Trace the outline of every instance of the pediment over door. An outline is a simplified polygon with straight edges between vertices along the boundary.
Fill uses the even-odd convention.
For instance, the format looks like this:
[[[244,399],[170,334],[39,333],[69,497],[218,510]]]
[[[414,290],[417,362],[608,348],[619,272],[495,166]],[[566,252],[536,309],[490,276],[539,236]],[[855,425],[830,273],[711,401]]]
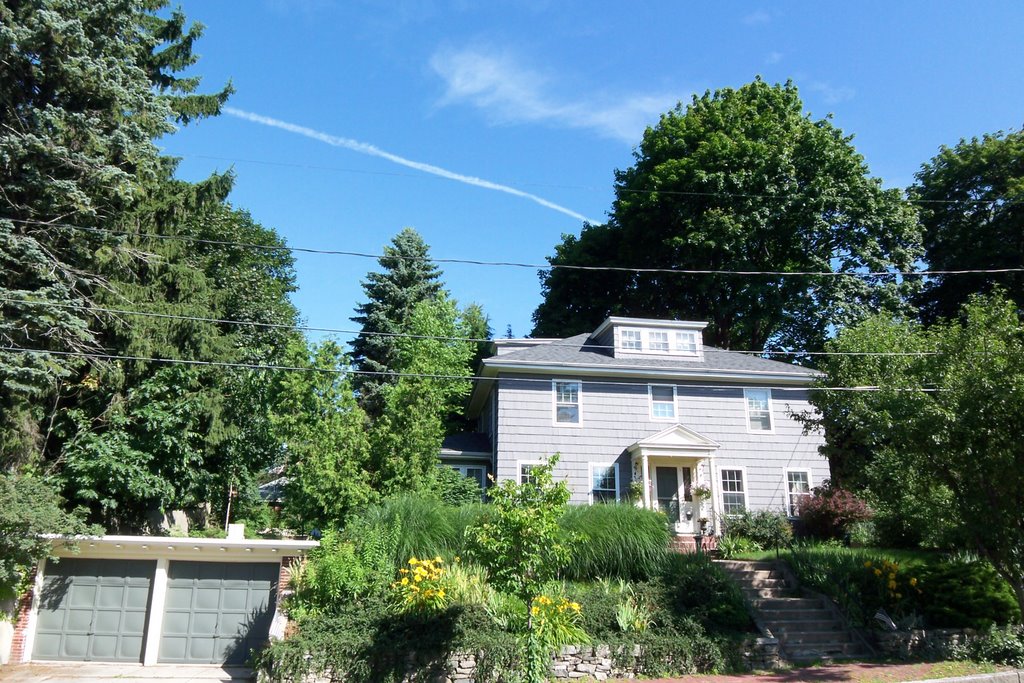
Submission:
[[[633,455],[703,457],[709,457],[720,447],[719,443],[683,425],[677,424],[636,442],[626,449]]]

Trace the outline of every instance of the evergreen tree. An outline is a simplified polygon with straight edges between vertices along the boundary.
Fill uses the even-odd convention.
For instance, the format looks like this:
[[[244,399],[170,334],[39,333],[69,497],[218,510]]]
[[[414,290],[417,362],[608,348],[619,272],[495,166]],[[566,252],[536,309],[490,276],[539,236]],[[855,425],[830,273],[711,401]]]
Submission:
[[[384,255],[379,259],[380,272],[370,272],[362,286],[368,300],[356,309],[357,315],[351,319],[362,326],[362,334],[352,342],[352,358],[357,370],[363,373],[380,373],[358,375],[354,381],[361,407],[372,417],[380,415],[383,409],[382,388],[395,383],[394,373],[400,371],[398,353],[400,338],[395,335],[409,334],[411,317],[417,303],[435,298],[441,291],[440,272],[429,258],[428,247],[413,228],[403,228],[384,249]]]

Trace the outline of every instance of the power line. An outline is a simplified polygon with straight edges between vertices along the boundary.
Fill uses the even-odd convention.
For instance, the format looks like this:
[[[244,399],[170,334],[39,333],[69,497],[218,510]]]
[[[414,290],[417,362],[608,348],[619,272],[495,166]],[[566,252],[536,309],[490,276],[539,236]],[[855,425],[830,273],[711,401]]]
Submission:
[[[344,375],[360,375],[385,377],[464,381],[522,382],[550,384],[551,379],[508,376],[502,377],[487,377],[475,375],[449,375],[422,373],[366,371],[350,369],[342,370],[297,366],[183,359],[172,359],[78,351],[62,351],[35,349],[11,346],[2,346],[0,351],[85,358],[99,360],[111,360],[132,361],[240,369],[311,372],[323,374]],[[772,385],[765,387],[774,391],[847,391],[855,392],[892,391],[907,391],[931,393],[940,390],[935,388],[888,388],[875,385],[844,387],[832,387]],[[606,380],[574,380],[585,386],[605,385],[619,387],[626,386],[647,387],[651,382],[617,382]],[[686,383],[679,385],[684,388],[731,390],[742,386],[725,386],[721,384],[696,384]]]
[[[240,163],[331,171],[361,175],[402,177],[441,180],[445,179],[422,174],[380,171],[301,163],[226,157],[197,154],[186,154],[182,157]],[[714,191],[654,190],[617,187],[613,189],[617,193],[661,194],[675,196],[715,197],[764,199],[769,200],[814,199],[794,194],[764,194]],[[903,197],[903,201],[916,204],[981,205],[992,205],[1017,203],[1011,200],[957,199],[930,199]],[[598,191],[603,192],[608,188],[587,185],[576,185],[507,181],[502,181],[505,185],[534,188]],[[854,199],[845,195],[831,195],[829,199]]]
[[[116,315],[132,315],[149,318],[245,326],[296,331],[308,331],[362,336],[477,343],[501,341],[491,338],[433,335],[419,335],[407,333],[380,332],[274,323],[171,314],[46,301],[9,297],[0,297],[0,302],[15,303],[84,311],[91,313],[106,313]],[[715,347],[703,347],[714,351],[758,356],[765,355],[790,356],[920,356],[941,355],[936,351],[896,352],[841,352],[831,351],[745,350],[719,349]],[[608,350],[616,350],[615,345],[583,344],[560,339],[543,342],[543,346]]]
[[[662,268],[652,268],[617,266],[589,266],[566,264],[534,264],[530,263],[430,257],[425,258],[397,255],[387,257],[413,261],[430,261],[434,263],[524,268],[539,270],[578,270],[582,271],[698,275],[760,276],[773,277],[896,277],[980,274],[1000,274],[1024,272],[1024,267],[980,269],[897,271],[778,271]],[[65,228],[82,231],[147,239],[182,241],[195,244],[235,247],[266,251],[285,251],[300,253],[380,259],[385,255],[364,252],[250,243],[225,240],[214,240],[181,235],[148,234],[77,225],[63,222],[50,222],[26,219],[0,218],[1,220],[52,228]]]

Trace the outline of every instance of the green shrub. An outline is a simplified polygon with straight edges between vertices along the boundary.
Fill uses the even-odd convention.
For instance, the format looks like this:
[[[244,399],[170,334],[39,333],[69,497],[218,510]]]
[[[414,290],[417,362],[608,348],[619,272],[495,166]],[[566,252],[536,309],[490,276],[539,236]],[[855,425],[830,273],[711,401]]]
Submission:
[[[784,512],[778,511],[761,510],[754,512],[745,509],[741,514],[727,517],[724,521],[725,536],[735,538],[742,538],[750,540],[762,549],[769,549],[789,546],[793,539],[793,531],[792,526]]]
[[[959,659],[968,659],[980,662],[986,662],[999,665],[1006,665],[1020,668],[1024,667],[1024,626],[1016,625],[1002,628],[992,628],[986,633],[968,641],[966,645],[954,649],[953,656]]]
[[[446,505],[456,507],[464,505],[477,504],[481,502],[482,490],[476,479],[465,476],[456,469],[446,466],[439,466],[433,486],[433,493]]]
[[[377,536],[360,539],[359,543],[347,539],[337,532],[326,532],[317,546],[293,574],[295,592],[290,601],[289,610],[292,616],[298,618],[308,614],[313,615],[334,613],[344,605],[383,593],[395,575],[391,560],[397,537],[397,530],[392,529]]]
[[[610,584],[584,583],[571,584],[567,592],[570,596],[582,606],[581,613],[581,627],[597,642],[604,642],[619,633],[617,622],[617,609],[624,591]]]
[[[986,629],[994,625],[1004,625],[1020,621],[1019,608],[1011,587],[989,564],[980,561],[970,562],[945,562],[928,565],[920,571],[920,581],[923,612],[929,626]]]
[[[606,577],[614,577],[629,580],[644,580],[656,575],[668,552],[669,534],[664,514],[630,505],[609,503],[586,506],[571,506],[559,521],[564,530],[575,536],[569,561],[560,574],[565,578],[578,581]]]
[[[667,614],[677,627],[682,621],[691,617],[711,632],[746,632],[753,627],[746,609],[743,596],[739,588],[722,570],[703,554],[672,554],[667,558],[659,580],[664,597],[662,614]],[[654,599],[651,604],[659,604]],[[655,619],[663,618],[655,614]]]
[[[742,536],[725,535],[719,540],[717,547],[723,558],[729,559],[743,554],[757,552],[763,550],[762,546],[750,539]]]
[[[451,531],[451,538],[449,542],[449,551],[453,556],[466,556],[468,548],[468,542],[467,529],[481,521],[483,517],[491,512],[490,506],[476,502],[471,504],[445,508],[444,512],[448,518]]]
[[[878,546],[878,536],[874,520],[867,520],[853,523],[849,527],[847,532],[849,544],[853,547],[857,547]]]

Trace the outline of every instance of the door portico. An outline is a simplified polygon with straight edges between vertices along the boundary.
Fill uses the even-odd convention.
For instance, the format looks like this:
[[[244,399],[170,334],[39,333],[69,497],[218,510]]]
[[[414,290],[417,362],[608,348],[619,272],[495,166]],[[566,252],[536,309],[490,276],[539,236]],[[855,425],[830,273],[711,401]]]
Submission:
[[[661,510],[667,514],[677,534],[694,534],[702,531],[701,520],[706,520],[708,529],[715,512],[713,489],[712,459],[720,444],[686,427],[677,424],[631,445],[627,450],[630,454],[634,481],[640,482],[643,491],[642,506],[649,509]],[[703,491],[712,491],[711,495],[699,495]]]

